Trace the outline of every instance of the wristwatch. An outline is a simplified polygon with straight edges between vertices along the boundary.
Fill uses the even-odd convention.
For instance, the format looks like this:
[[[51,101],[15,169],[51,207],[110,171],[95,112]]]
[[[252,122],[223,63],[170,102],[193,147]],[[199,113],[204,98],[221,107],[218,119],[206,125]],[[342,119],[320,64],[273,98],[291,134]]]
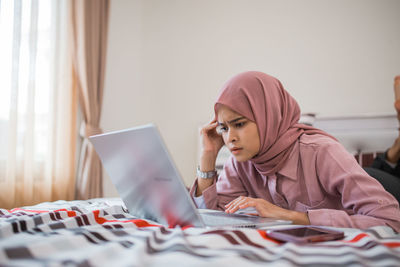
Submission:
[[[199,165],[197,168],[197,177],[204,179],[209,179],[215,177],[217,175],[217,171],[216,170],[212,171],[205,172],[201,171]]]

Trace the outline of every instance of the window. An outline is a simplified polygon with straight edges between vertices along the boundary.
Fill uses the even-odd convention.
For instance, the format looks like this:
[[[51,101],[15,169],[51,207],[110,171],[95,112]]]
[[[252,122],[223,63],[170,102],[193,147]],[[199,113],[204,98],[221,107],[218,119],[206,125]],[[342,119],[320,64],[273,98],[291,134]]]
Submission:
[[[62,153],[70,154],[60,143],[70,141],[63,132],[72,130],[69,126],[76,119],[71,117],[72,105],[70,105],[73,93],[68,86],[70,77],[66,46],[68,42],[65,28],[67,15],[66,1],[38,0],[22,0],[0,1],[0,139],[0,206],[31,204],[35,200],[50,200],[52,183],[56,169],[61,167],[59,160],[56,155]],[[59,126],[66,124],[67,128]]]

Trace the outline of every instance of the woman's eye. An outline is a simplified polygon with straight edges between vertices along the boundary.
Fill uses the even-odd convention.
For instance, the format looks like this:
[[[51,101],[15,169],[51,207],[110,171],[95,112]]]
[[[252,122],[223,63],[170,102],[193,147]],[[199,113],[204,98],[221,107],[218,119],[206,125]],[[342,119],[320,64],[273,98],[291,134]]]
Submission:
[[[239,123],[235,123],[235,127],[238,128],[243,127],[244,126],[246,122],[237,122]]]
[[[217,126],[216,130],[218,134],[221,134],[227,131],[227,127],[220,125],[221,126]]]

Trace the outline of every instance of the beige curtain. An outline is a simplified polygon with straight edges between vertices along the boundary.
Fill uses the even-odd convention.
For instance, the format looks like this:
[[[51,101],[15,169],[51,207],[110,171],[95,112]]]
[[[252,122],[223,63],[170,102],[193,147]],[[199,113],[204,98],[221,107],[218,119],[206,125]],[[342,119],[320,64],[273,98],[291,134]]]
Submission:
[[[77,100],[75,91],[71,89],[71,62],[69,62],[67,25],[68,13],[66,9],[67,5],[65,1],[13,0],[15,1],[0,1],[0,117],[0,208],[10,208],[35,204],[41,202],[61,199],[70,200],[74,197],[73,193],[75,178],[76,112],[77,106]]]
[[[88,141],[88,137],[102,132],[99,126],[102,104],[104,81],[106,50],[108,24],[109,0],[70,0],[71,10],[72,25],[73,67],[76,87],[79,93],[79,101],[83,116],[83,120],[80,133],[83,139],[79,164],[76,187],[76,199],[85,199],[97,197],[102,197],[103,193],[102,172],[102,165],[91,143]]]

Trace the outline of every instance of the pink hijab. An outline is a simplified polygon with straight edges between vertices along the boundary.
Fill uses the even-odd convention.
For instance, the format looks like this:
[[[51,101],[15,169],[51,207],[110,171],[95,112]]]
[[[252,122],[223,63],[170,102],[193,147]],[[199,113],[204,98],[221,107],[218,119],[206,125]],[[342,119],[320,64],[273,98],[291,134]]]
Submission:
[[[278,172],[284,165],[289,155],[292,148],[298,139],[302,134],[321,134],[333,137],[318,129],[302,124],[298,123],[300,116],[300,107],[296,101],[283,87],[279,80],[262,72],[248,71],[237,75],[230,79],[222,88],[214,107],[215,114],[217,114],[218,105],[222,104],[227,106],[236,112],[257,123],[261,146],[258,154],[250,160],[261,174],[267,176]]]

